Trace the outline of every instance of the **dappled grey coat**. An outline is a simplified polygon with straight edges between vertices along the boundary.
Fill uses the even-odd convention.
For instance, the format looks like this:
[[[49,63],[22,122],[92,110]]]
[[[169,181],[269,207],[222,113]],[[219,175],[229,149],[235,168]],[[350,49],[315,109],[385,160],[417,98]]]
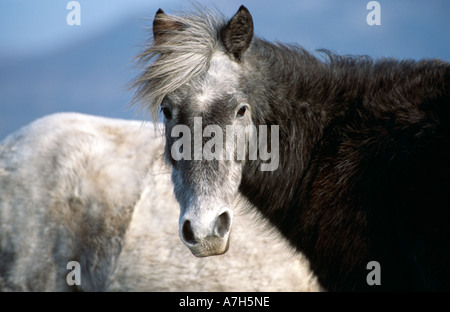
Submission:
[[[195,258],[182,244],[177,234],[178,205],[174,198],[169,171],[162,160],[163,142],[152,123],[109,119],[72,113],[47,116],[10,135],[0,145],[0,291],[105,291],[311,291],[320,289],[301,255],[292,252],[274,232],[262,230],[262,221],[254,222],[257,217],[242,213],[236,218],[233,245],[226,256],[204,259]],[[81,266],[81,286],[68,286],[67,277],[71,270],[66,264],[76,260]]]

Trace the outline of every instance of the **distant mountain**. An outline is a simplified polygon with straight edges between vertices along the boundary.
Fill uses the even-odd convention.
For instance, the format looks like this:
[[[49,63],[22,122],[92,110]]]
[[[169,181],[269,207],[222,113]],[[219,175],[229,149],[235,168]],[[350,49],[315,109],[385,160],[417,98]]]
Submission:
[[[139,117],[135,110],[128,107],[134,92],[127,90],[127,85],[138,74],[133,59],[143,45],[147,35],[145,31],[145,21],[134,19],[129,19],[104,33],[51,54],[34,58],[0,60],[0,140],[10,133],[39,117],[56,112],[67,111],[74,111],[111,117],[126,118],[135,118]]]

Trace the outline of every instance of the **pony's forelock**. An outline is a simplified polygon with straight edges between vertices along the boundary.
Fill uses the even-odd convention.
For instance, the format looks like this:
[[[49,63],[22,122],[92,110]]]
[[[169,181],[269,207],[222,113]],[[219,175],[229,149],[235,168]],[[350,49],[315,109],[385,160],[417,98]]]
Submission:
[[[182,26],[178,29],[164,29],[164,40],[156,40],[152,37],[150,43],[136,58],[138,65],[144,68],[143,72],[134,80],[132,86],[136,91],[132,102],[150,111],[154,121],[158,120],[158,110],[166,95],[174,91],[205,70],[208,66],[211,58],[218,45],[220,29],[227,23],[225,18],[220,12],[198,7],[196,7],[189,12],[179,16],[171,15],[165,15],[161,18]]]

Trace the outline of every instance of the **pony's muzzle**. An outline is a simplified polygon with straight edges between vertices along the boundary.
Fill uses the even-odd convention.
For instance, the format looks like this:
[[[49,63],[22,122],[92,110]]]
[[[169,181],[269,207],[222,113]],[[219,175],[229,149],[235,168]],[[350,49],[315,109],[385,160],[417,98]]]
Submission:
[[[180,227],[179,234],[182,241],[191,251],[196,257],[204,257],[223,254],[228,250],[229,244],[229,235],[231,230],[232,218],[232,211],[229,209],[224,209],[217,216],[209,220],[205,217],[204,219],[184,216],[180,219]]]

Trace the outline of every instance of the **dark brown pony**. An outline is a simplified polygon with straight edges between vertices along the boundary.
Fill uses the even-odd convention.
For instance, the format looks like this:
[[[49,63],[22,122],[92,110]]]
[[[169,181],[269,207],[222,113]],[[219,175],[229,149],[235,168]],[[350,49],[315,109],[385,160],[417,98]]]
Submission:
[[[243,5],[230,21],[219,14],[202,10],[183,16],[169,16],[159,9],[154,20],[154,40],[139,59],[149,66],[136,81],[137,96],[156,113],[160,108],[165,117],[166,133],[166,161],[172,165],[172,179],[180,209],[180,237],[196,256],[207,256],[227,252],[233,217],[231,202],[238,192],[262,212],[297,249],[307,255],[322,285],[329,290],[450,290],[450,63],[440,60],[402,60],[339,56],[325,51],[318,57],[299,47],[270,43],[254,36],[252,16]],[[245,133],[247,143],[265,130],[271,138],[277,129],[276,140],[266,144],[278,161],[274,170],[260,170],[267,159],[248,157],[251,147],[246,148],[247,158],[243,160],[214,158],[196,159],[190,155],[215,145],[210,151],[216,153],[220,139],[234,136],[230,128],[255,126],[256,133]],[[369,285],[367,277],[370,272],[367,266],[372,260],[380,263],[381,285]],[[201,138],[201,144],[181,144],[180,139]]]

